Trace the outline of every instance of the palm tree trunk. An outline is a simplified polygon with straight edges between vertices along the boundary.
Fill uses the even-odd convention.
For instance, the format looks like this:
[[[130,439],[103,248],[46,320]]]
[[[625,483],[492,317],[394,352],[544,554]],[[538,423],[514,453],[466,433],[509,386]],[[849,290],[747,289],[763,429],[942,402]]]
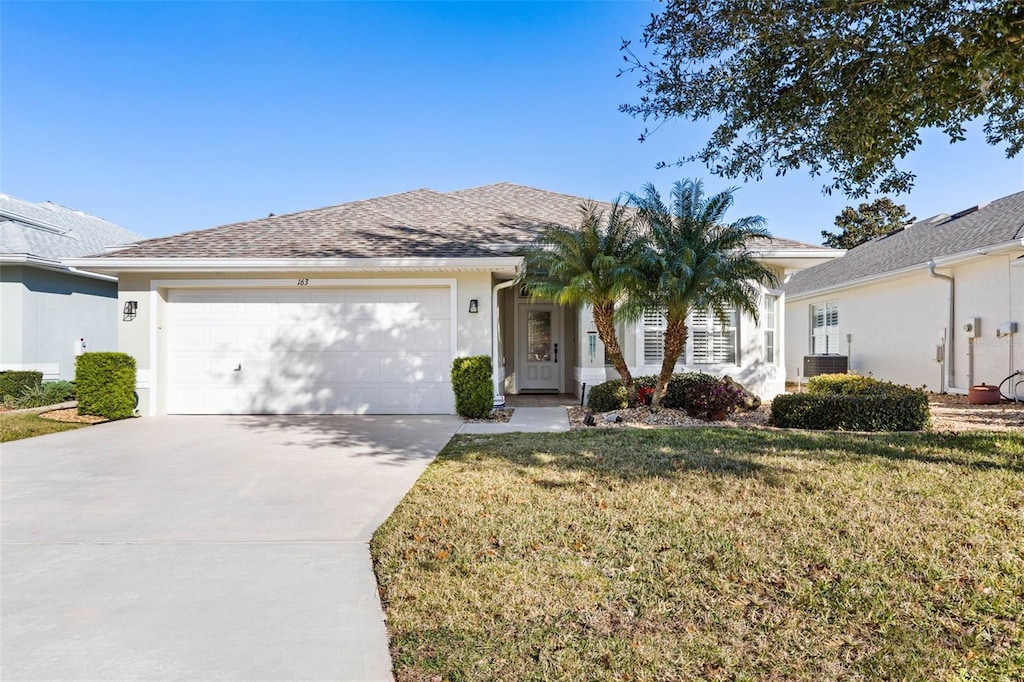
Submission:
[[[659,409],[664,398],[678,359],[685,347],[688,336],[688,329],[685,323],[685,316],[675,316],[669,312],[667,319],[664,336],[663,355],[662,365],[654,395],[652,401],[651,408],[655,411]]]
[[[613,365],[620,376],[628,395],[632,397],[633,383],[631,374],[626,364],[618,341],[614,323],[614,304],[593,306],[593,317],[598,334]]]

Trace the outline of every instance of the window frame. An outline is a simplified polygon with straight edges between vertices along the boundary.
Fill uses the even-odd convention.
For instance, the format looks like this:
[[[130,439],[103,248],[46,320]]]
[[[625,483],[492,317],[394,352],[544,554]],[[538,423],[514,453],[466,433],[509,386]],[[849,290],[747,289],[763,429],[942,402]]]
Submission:
[[[741,358],[740,342],[741,336],[742,315],[737,309],[730,307],[727,323],[723,325],[713,310],[691,311],[686,320],[689,334],[686,344],[677,362],[676,367],[698,365],[702,367],[721,366],[739,366]],[[663,356],[663,337],[666,317],[661,313],[661,325],[648,324],[653,313],[649,311],[644,313],[637,325],[637,358],[641,367],[660,367]],[[724,360],[715,358],[716,351],[720,352],[716,342],[723,333],[732,335],[732,342],[728,350],[728,354]],[[711,340],[710,356],[694,349],[699,346],[694,342],[695,331],[708,334]],[[656,353],[648,351],[648,341],[656,343]]]
[[[762,314],[762,359],[765,364],[775,366],[780,365],[780,349],[778,341],[780,337],[779,326],[781,295],[772,291],[766,291],[763,295],[761,316]],[[769,301],[771,305],[771,323],[769,326]],[[769,347],[772,351],[769,357]],[[769,336],[772,341],[769,343]]]
[[[809,308],[810,317],[809,332],[809,349],[811,355],[836,355],[840,353],[839,317],[839,307],[838,300],[830,300],[811,304]],[[823,341],[824,349],[819,348],[819,344]],[[819,316],[822,321],[822,325],[818,324]]]

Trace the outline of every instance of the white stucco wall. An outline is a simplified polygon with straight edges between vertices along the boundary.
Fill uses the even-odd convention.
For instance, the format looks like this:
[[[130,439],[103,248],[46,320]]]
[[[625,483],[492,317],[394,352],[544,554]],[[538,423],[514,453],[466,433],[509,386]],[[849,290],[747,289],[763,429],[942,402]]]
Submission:
[[[316,286],[316,280],[401,280],[405,279],[430,280],[456,279],[457,299],[455,313],[457,326],[456,355],[463,356],[491,353],[491,273],[486,272],[374,273],[294,272],[269,275],[265,273],[195,274],[125,274],[120,278],[119,297],[121,306],[127,300],[138,300],[138,313],[134,320],[120,322],[118,328],[118,348],[136,358],[138,370],[138,389],[140,396],[140,412],[144,415],[164,413],[165,407],[162,387],[165,377],[164,319],[168,290],[173,284],[162,285],[154,291],[153,282],[172,282],[176,280],[209,281],[212,287],[226,280],[275,280],[285,287],[293,287],[299,278],[309,278],[311,286]],[[468,312],[470,299],[477,299],[479,312],[474,314]]]
[[[883,379],[939,391],[941,384],[941,365],[935,360],[936,348],[945,336],[948,323],[948,282],[930,276],[923,264],[919,272],[822,295],[789,300],[786,306],[788,380],[797,381],[804,357],[810,352],[810,308],[813,303],[832,301],[838,302],[840,353],[849,355],[851,370]],[[953,276],[956,280],[955,324],[951,334],[954,360],[954,388],[965,389],[972,383],[997,383],[1015,369],[1024,369],[1024,350],[1021,333],[1011,337],[996,338],[997,325],[1013,320],[1024,326],[1024,268],[1012,266],[1015,254],[989,256],[952,267],[938,268],[937,273]],[[973,375],[970,348],[962,328],[966,319],[981,317],[981,336],[973,341]]]
[[[55,379],[73,380],[75,375],[76,342],[84,338],[87,351],[111,351],[117,349],[117,283],[47,269],[19,266],[4,266],[0,275],[0,309],[2,316],[0,339],[0,369],[21,369],[42,371],[46,380]]]

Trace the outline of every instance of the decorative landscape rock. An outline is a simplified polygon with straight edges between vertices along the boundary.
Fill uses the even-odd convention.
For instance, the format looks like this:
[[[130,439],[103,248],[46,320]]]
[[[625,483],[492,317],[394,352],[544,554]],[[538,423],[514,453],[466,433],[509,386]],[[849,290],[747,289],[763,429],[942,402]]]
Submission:
[[[607,423],[621,423],[623,420],[621,416],[617,413],[608,413],[602,416],[602,420]]]
[[[743,385],[734,380],[727,375],[723,378],[723,382],[736,388],[742,392],[743,398],[742,409],[749,411],[758,410],[762,404],[761,398],[747,390]]]

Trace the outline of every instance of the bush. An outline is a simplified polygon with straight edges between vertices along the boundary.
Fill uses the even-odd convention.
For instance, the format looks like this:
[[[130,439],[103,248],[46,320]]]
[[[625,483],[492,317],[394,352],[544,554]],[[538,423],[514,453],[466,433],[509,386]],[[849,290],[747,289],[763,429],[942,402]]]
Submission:
[[[673,373],[668,385],[666,394],[661,404],[665,408],[690,410],[690,404],[694,403],[692,416],[707,418],[709,411],[713,414],[723,410],[730,415],[743,401],[742,391],[734,383],[731,387],[725,379],[699,372]],[[592,387],[588,392],[587,405],[592,411],[603,412],[625,409],[640,403],[640,392],[644,389],[655,389],[658,377],[647,375],[633,378],[635,395],[629,396],[620,379],[610,380]]]
[[[53,381],[25,388],[13,402],[18,408],[29,408],[46,406],[75,400],[75,387],[73,382],[63,381]]]
[[[852,374],[823,374],[808,378],[808,392],[816,394],[830,394],[845,395],[886,392],[888,384],[872,377]]]
[[[490,356],[481,355],[463,358],[456,358],[453,362],[451,376],[457,413],[466,418],[484,418],[489,414],[493,406],[493,394],[492,365]]]
[[[630,404],[630,398],[621,380],[613,379],[591,387],[587,396],[587,407],[591,410],[597,412],[607,412],[627,408]],[[641,387],[640,383],[636,383],[635,387]]]
[[[689,382],[685,389],[685,409],[690,416],[710,421],[723,419],[727,416],[733,414],[739,406],[744,404],[745,397],[743,389],[736,384],[703,374],[708,379],[694,380]]]
[[[27,389],[40,386],[42,381],[42,373],[37,371],[16,371],[11,370],[0,372],[0,400],[5,402],[15,400]]]
[[[769,423],[777,427],[828,430],[881,431],[914,431],[927,429],[931,423],[927,396],[923,391],[860,376],[860,382],[839,383],[829,380],[823,381],[817,392],[777,396],[773,401]],[[855,392],[841,392],[845,388]]]
[[[136,405],[135,391],[136,381],[136,363],[134,358],[124,353],[112,352],[91,352],[78,356],[76,363],[76,387],[80,414],[100,416],[110,419],[122,419],[132,416]]]

